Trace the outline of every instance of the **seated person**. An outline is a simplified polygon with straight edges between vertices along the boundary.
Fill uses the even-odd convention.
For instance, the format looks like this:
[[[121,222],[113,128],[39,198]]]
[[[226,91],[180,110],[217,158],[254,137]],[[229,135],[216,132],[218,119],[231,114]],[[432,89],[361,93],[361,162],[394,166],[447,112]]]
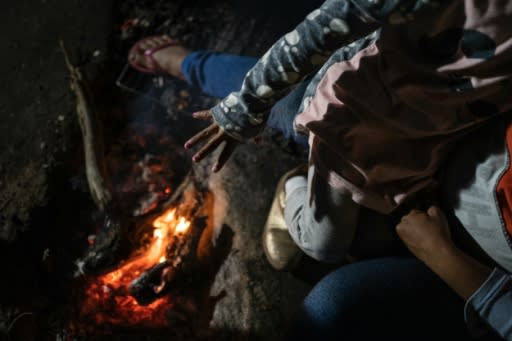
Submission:
[[[212,124],[185,144],[189,148],[207,141],[192,159],[199,161],[219,147],[223,149],[212,171],[219,171],[239,143],[255,136],[267,125],[275,127],[309,148],[310,158],[306,176],[300,169],[284,175],[277,189],[272,211],[264,230],[264,247],[271,265],[283,270],[294,264],[300,249],[315,259],[328,262],[337,262],[344,258],[353,238],[360,205],[385,214],[390,213],[419,191],[433,185],[432,177],[447,154],[459,140],[493,116],[511,110],[510,71],[512,10],[507,4],[480,0],[452,1],[398,0],[366,1],[328,0],[293,30],[277,41],[260,60],[219,54],[209,51],[190,52],[167,37],[147,38],[136,44],[129,55],[131,64],[146,72],[165,72],[187,80],[210,94],[227,97],[211,110],[196,113],[195,117],[212,120]]]
[[[278,269],[291,269],[302,252],[320,261],[337,262],[344,258],[355,233],[360,205],[385,214],[395,211],[416,193],[434,184],[434,175],[455,145],[491,118],[511,111],[512,8],[509,3],[489,0],[379,0],[328,0],[292,31],[276,42],[260,60],[226,55],[208,51],[190,52],[168,37],[147,38],[136,44],[130,54],[131,64],[147,72],[166,72],[200,86],[205,92],[225,98],[213,109],[194,114],[197,118],[211,120],[210,126],[188,141],[187,148],[207,142],[193,157],[198,162],[218,148],[222,149],[212,171],[220,170],[238,144],[255,136],[267,125],[278,129],[310,150],[307,172],[300,168],[284,175],[280,182],[264,232],[264,248],[271,264]],[[303,338],[309,333],[362,340],[364,335],[410,339],[439,339],[452,334],[458,339],[467,332],[463,321],[454,322],[459,306],[467,299],[467,316],[490,326],[510,340],[510,274],[479,264],[450,243],[441,211],[433,208],[426,212],[413,212],[399,225],[398,234],[422,262],[409,258],[378,259],[344,266],[321,281],[306,300],[302,324],[290,330]],[[471,234],[471,226],[482,226],[493,230],[475,229],[475,239],[500,267],[510,271],[506,235],[499,236],[501,223],[491,226],[472,221],[476,210],[467,201],[456,210],[469,210],[473,215],[457,215]],[[481,181],[490,181],[488,166],[483,166]],[[463,299],[458,299],[448,287],[453,287]],[[350,277],[359,272],[362,277]],[[507,215],[500,211],[498,217]]]
[[[387,339],[398,340],[512,340],[512,165],[510,157],[512,150],[512,116],[508,114],[493,121],[459,146],[448,161],[442,180],[443,205],[449,213],[448,219],[439,207],[431,207],[426,211],[414,210],[404,216],[396,228],[399,236],[417,259],[409,257],[386,257],[362,261],[344,266],[326,276],[313,289],[305,299],[290,328],[290,339],[355,340]],[[475,244],[464,242],[463,232],[467,233]]]

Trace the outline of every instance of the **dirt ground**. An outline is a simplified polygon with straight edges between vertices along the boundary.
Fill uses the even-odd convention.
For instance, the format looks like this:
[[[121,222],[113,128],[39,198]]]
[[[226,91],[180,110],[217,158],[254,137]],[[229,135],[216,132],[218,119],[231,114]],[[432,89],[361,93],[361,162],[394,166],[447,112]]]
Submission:
[[[74,99],[69,90],[68,72],[63,61],[63,56],[59,48],[59,39],[63,40],[73,54],[93,63],[100,61],[107,45],[107,39],[111,29],[111,1],[99,1],[24,0],[10,3],[4,2],[0,5],[2,14],[1,25],[3,52],[1,56],[0,68],[3,80],[0,84],[0,118],[0,240],[14,240],[19,233],[28,229],[31,215],[36,207],[43,207],[48,203],[49,178],[62,159],[76,143],[77,127],[74,110]]]

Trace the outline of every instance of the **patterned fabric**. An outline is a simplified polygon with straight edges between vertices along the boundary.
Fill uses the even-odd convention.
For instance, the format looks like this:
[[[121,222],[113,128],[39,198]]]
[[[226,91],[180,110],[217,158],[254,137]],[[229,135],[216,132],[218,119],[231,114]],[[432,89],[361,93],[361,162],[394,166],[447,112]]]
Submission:
[[[212,109],[216,121],[231,135],[240,140],[252,138],[263,129],[270,107],[306,76],[318,70],[336,50],[346,46],[339,54],[338,59],[347,60],[358,50],[358,44],[348,45],[373,32],[383,23],[390,22],[394,24],[402,23],[413,19],[415,14],[437,6],[434,2],[421,0],[411,1],[356,1],[328,0],[318,9],[309,14],[304,22],[276,42],[247,75],[240,91],[230,95]]]
[[[497,194],[500,190],[498,186],[509,166],[509,151],[505,138],[507,130],[512,130],[512,126],[507,122],[511,119],[504,116],[486,126],[485,130],[473,135],[471,140],[460,145],[454,152],[446,166],[446,171],[442,180],[443,196],[454,210],[455,215],[468,233],[493,260],[507,271],[512,272],[512,247],[511,236],[508,231],[512,226],[507,226],[500,208],[504,203]],[[508,210],[512,210],[509,205]]]
[[[446,166],[446,171],[442,180],[443,196],[454,210],[455,215],[468,233],[476,242],[495,262],[498,266],[476,292],[466,301],[465,316],[468,326],[475,336],[486,332],[489,325],[507,340],[512,340],[512,321],[511,317],[512,305],[512,243],[512,222],[506,218],[512,210],[511,202],[506,200],[510,197],[510,187],[507,187],[507,175],[510,171],[510,157],[512,149],[512,113],[496,118],[469,140],[457,147]]]
[[[447,154],[460,139],[494,115],[508,111],[512,108],[512,85],[510,77],[512,72],[512,9],[511,2],[477,1],[444,1],[437,16],[419,16],[412,22],[398,26],[383,26],[376,43],[359,52],[351,60],[334,64],[320,82],[311,103],[295,122],[309,130],[312,149],[312,162],[332,186],[349,191],[356,202],[384,213],[390,212],[416,192],[434,184],[433,177]]]
[[[460,138],[492,116],[511,109],[512,41],[512,5],[511,1],[464,0],[439,1],[419,0],[329,0],[313,12],[294,30],[276,42],[247,75],[240,91],[231,94],[212,109],[216,121],[227,133],[240,140],[249,139],[260,132],[266,121],[269,108],[307,75],[317,73],[306,92],[296,123],[296,129],[309,134],[312,162],[318,171],[332,186],[350,194],[356,202],[384,213],[389,213],[414,193],[433,183],[432,177],[447,153]]]

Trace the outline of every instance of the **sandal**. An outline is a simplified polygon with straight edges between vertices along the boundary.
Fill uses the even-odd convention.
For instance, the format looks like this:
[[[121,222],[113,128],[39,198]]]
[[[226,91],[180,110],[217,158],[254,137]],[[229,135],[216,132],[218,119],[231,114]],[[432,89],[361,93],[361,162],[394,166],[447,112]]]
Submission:
[[[128,62],[130,66],[139,71],[143,73],[154,74],[167,73],[163,69],[159,67],[154,58],[153,54],[162,49],[172,46],[180,45],[181,43],[177,40],[172,39],[169,41],[145,50],[141,47],[142,43],[148,40],[156,38],[161,36],[150,36],[137,41],[129,51],[129,57],[133,54],[138,54],[143,51],[142,55],[143,55],[147,63],[148,67],[145,67],[129,59]]]

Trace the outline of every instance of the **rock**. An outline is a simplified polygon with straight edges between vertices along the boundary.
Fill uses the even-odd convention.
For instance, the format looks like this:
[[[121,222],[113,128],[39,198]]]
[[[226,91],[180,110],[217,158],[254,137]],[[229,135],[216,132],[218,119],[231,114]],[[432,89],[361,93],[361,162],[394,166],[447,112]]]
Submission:
[[[215,215],[224,217],[221,222],[232,228],[235,233],[234,241],[232,249],[216,276],[211,293],[213,297],[224,291],[225,296],[217,302],[210,326],[215,329],[222,329],[244,331],[257,339],[270,339],[280,332],[293,311],[298,306],[309,289],[307,285],[288,273],[281,273],[274,270],[266,261],[261,244],[261,234],[273,196],[276,185],[280,175],[293,166],[298,160],[277,151],[274,146],[265,145],[259,146],[248,144],[240,147],[233,158],[219,174],[210,177],[210,188],[215,194],[217,206]]]
[[[11,242],[15,240],[17,235],[18,227],[11,219],[7,219],[7,220],[2,216],[0,216],[0,240],[6,241],[7,242]]]

